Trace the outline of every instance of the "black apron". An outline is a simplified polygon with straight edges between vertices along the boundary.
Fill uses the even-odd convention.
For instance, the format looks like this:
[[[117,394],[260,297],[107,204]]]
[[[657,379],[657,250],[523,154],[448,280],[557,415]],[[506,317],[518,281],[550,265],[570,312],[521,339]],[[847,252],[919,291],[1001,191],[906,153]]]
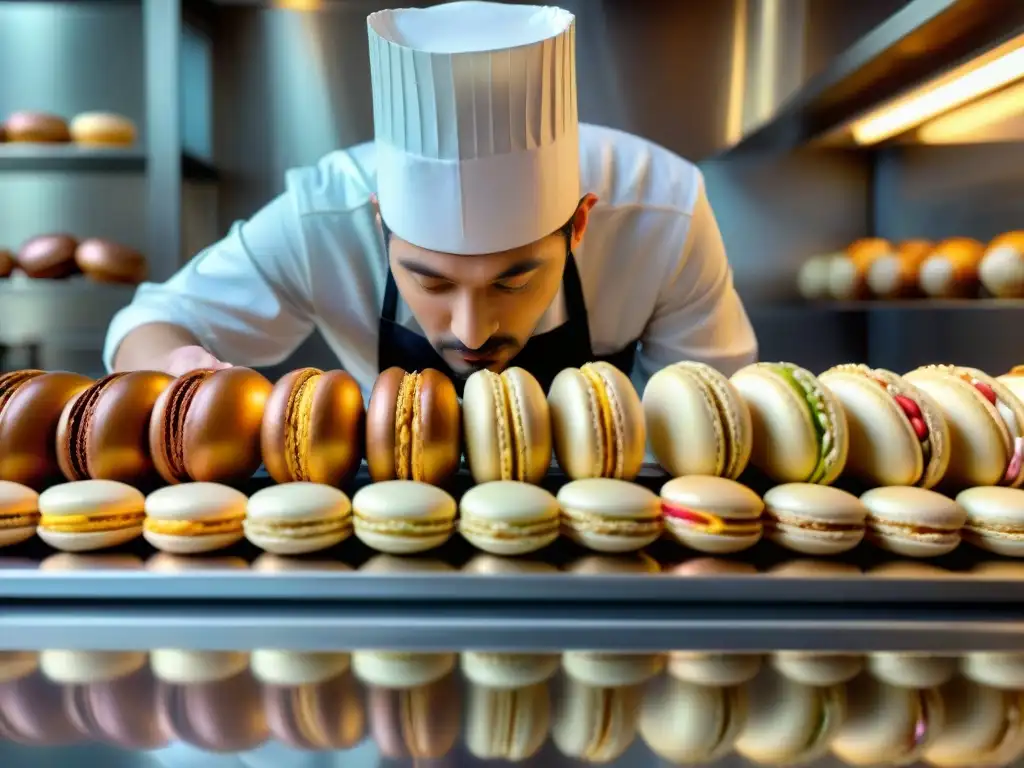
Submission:
[[[533,336],[508,364],[524,368],[536,378],[545,392],[549,390],[552,380],[562,370],[568,367],[579,367],[588,362],[604,361],[610,363],[629,376],[633,367],[636,351],[635,340],[621,350],[605,356],[596,356],[592,350],[587,311],[575,258],[570,251],[567,257],[562,285],[567,317],[565,323],[547,332]],[[379,372],[395,366],[410,372],[432,368],[440,371],[452,379],[461,398],[465,377],[456,375],[426,338],[398,324],[395,320],[399,293],[389,265],[384,299],[379,324],[378,360]]]

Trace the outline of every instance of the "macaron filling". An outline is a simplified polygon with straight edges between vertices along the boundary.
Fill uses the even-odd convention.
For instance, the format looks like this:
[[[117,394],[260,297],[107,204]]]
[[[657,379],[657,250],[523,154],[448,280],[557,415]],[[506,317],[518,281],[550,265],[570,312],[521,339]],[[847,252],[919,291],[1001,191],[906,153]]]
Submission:
[[[968,371],[961,369],[956,369],[956,375],[969,384],[995,408],[1007,430],[1011,441],[1011,455],[1001,485],[1013,485],[1019,479],[1024,463],[1024,438],[1019,421],[1013,408],[1001,399],[993,386],[977,378]]]
[[[765,364],[768,368],[786,381],[798,394],[808,409],[819,447],[819,457],[816,467],[805,482],[817,483],[829,475],[833,467],[840,457],[840,446],[835,437],[835,425],[837,418],[832,405],[827,399],[819,384],[809,373],[790,363]]]
[[[532,521],[511,523],[502,521],[485,520],[475,517],[464,515],[459,522],[459,527],[462,533],[494,539],[513,541],[525,538],[554,535],[558,533],[560,528],[560,522],[558,518],[554,518]]]
[[[734,477],[737,473],[736,465],[741,454],[740,447],[744,443],[735,419],[729,417],[730,398],[721,383],[711,371],[715,371],[705,364],[689,363],[685,368],[694,374],[705,390],[705,398],[710,400],[709,406],[713,405],[720,429],[728,429],[729,433],[720,443],[719,448],[720,453],[717,474],[727,477]]]
[[[977,518],[969,516],[968,520],[964,527],[963,531],[983,537],[1019,539],[1024,539],[1024,524],[1013,524],[1006,522],[984,522]]]
[[[746,536],[758,534],[763,529],[759,518],[755,519],[732,520],[706,511],[698,510],[673,502],[662,500],[661,504],[663,517],[678,522],[697,531],[711,535],[734,536]]]
[[[622,439],[625,429],[622,409],[616,398],[611,384],[607,382],[596,367],[587,363],[579,370],[587,382],[591,403],[591,411],[595,420],[596,431],[599,436],[599,445],[602,464],[600,476],[620,479],[623,475],[625,458],[621,449]]]
[[[960,527],[951,527],[925,526],[918,524],[880,519],[874,516],[869,516],[867,524],[870,529],[882,535],[899,535],[910,538],[923,538],[946,539],[959,533]]]
[[[317,384],[322,374],[319,369],[309,368],[302,371],[290,395],[286,410],[285,458],[290,475],[297,480],[306,481],[310,480],[309,465],[310,430],[313,400]]]
[[[144,529],[149,532],[160,535],[189,537],[241,532],[244,515],[235,515],[235,516],[205,520],[174,520],[149,517],[145,518]]]
[[[349,516],[335,518],[287,521],[258,521],[250,518],[245,521],[245,528],[249,534],[289,540],[300,540],[341,533],[352,528],[352,522]]]
[[[765,525],[771,529],[796,529],[813,532],[836,534],[863,531],[864,526],[858,524],[833,522],[810,516],[801,516],[783,513],[766,507],[765,514]]]
[[[357,511],[353,515],[358,528],[365,532],[387,535],[400,535],[406,537],[432,537],[451,532],[454,523],[453,520],[446,519],[417,521],[413,520],[370,518]]]
[[[574,531],[588,532],[603,535],[609,535],[642,536],[660,532],[663,524],[659,514],[653,514],[636,517],[624,517],[562,508],[562,525]]]
[[[524,407],[522,403],[512,404],[515,397],[512,386],[505,376],[492,374],[490,378],[495,405],[499,412],[496,416],[496,421],[499,452],[501,459],[500,473],[503,480],[512,480],[525,481],[529,467],[527,459],[527,444],[522,415]]]
[[[39,523],[40,516],[38,513],[23,512],[12,514],[0,514],[0,530],[7,530],[35,526]]]
[[[395,432],[395,456],[394,460],[397,477],[417,479],[420,475],[417,470],[420,463],[417,448],[420,424],[420,390],[422,378],[418,373],[408,373],[403,376],[399,389],[396,405]]]
[[[70,480],[86,480],[90,478],[87,456],[87,444],[89,431],[97,405],[103,393],[113,383],[127,374],[115,373],[102,378],[84,391],[75,401],[71,407],[66,439],[68,444],[66,454],[70,459],[70,467],[74,476]]]
[[[190,479],[185,466],[184,436],[185,424],[189,408],[201,385],[215,372],[211,369],[200,369],[181,376],[171,385],[172,389],[169,395],[168,407],[164,417],[162,449],[165,453],[167,466],[175,479],[180,482],[186,482]]]
[[[936,705],[935,699],[936,695],[934,691],[918,689],[911,693],[915,715],[913,730],[910,732],[904,758],[916,758],[930,742],[934,734],[935,717],[934,712]]]
[[[56,533],[77,533],[113,531],[142,525],[144,520],[144,512],[109,515],[42,515],[39,520],[40,528]]]

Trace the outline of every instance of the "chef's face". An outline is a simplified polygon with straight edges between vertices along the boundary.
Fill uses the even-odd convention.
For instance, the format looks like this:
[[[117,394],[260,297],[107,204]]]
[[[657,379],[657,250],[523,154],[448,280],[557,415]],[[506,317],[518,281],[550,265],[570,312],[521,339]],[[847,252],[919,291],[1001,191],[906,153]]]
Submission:
[[[499,371],[505,368],[530,338],[559,290],[569,248],[577,248],[586,229],[590,210],[597,201],[595,195],[587,195],[580,203],[570,222],[561,230],[530,244],[507,251],[471,256],[443,253],[418,247],[392,234],[389,241],[390,266],[400,293],[431,343],[455,373],[465,376],[484,368]]]

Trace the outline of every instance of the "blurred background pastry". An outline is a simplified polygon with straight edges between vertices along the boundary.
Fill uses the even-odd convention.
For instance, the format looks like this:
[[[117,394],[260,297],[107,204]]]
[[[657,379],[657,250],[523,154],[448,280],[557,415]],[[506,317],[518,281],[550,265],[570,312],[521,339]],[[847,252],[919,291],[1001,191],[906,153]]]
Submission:
[[[954,237],[940,242],[920,266],[919,285],[925,295],[935,298],[952,298],[973,296],[977,293],[978,281],[978,268],[985,251],[984,244],[972,238]]]
[[[900,242],[895,249],[874,259],[868,268],[866,280],[869,292],[874,298],[902,298],[919,294],[919,271],[921,265],[934,248],[930,241],[921,239],[913,239]]]
[[[852,242],[845,251],[846,259],[835,259],[830,262],[828,285],[828,293],[831,298],[838,300],[853,300],[867,297],[867,274],[873,262],[893,252],[893,246],[888,240],[881,238],[865,238]]]
[[[1005,233],[994,239],[987,247],[978,268],[979,278],[984,288],[997,298],[1024,298],[1024,230]]]
[[[71,122],[69,129],[71,139],[78,144],[98,146],[130,146],[134,144],[136,139],[136,129],[134,124],[130,119],[114,113],[97,111],[79,113]]]
[[[11,142],[40,143],[67,143],[71,139],[68,125],[65,119],[55,115],[42,112],[28,111],[19,111],[10,115],[4,123],[7,140]]]
[[[88,277],[99,282],[136,285],[147,279],[148,267],[145,256],[133,248],[102,238],[90,238],[80,242],[74,252],[74,262],[79,270]]]
[[[797,274],[797,288],[801,297],[809,301],[825,299],[829,297],[829,278],[832,262],[836,260],[845,260],[846,256],[843,252],[813,256],[802,264]]]
[[[28,277],[38,279],[60,279],[68,277],[78,271],[75,257],[78,241],[68,234],[47,234],[31,238],[22,245],[17,256],[17,265]]]
[[[15,268],[16,264],[14,255],[11,251],[4,249],[0,249],[0,278],[5,278],[10,276]]]

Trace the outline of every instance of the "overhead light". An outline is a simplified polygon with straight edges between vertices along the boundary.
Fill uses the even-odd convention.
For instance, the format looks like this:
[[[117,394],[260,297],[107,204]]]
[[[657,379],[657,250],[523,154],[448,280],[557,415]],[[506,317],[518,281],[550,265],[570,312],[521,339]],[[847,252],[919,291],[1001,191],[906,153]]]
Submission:
[[[1020,37],[940,79],[928,84],[908,95],[895,100],[853,123],[851,130],[855,141],[861,145],[875,144],[902,133],[944,113],[968,103],[979,97],[993,92],[1024,77],[1024,37]]]

